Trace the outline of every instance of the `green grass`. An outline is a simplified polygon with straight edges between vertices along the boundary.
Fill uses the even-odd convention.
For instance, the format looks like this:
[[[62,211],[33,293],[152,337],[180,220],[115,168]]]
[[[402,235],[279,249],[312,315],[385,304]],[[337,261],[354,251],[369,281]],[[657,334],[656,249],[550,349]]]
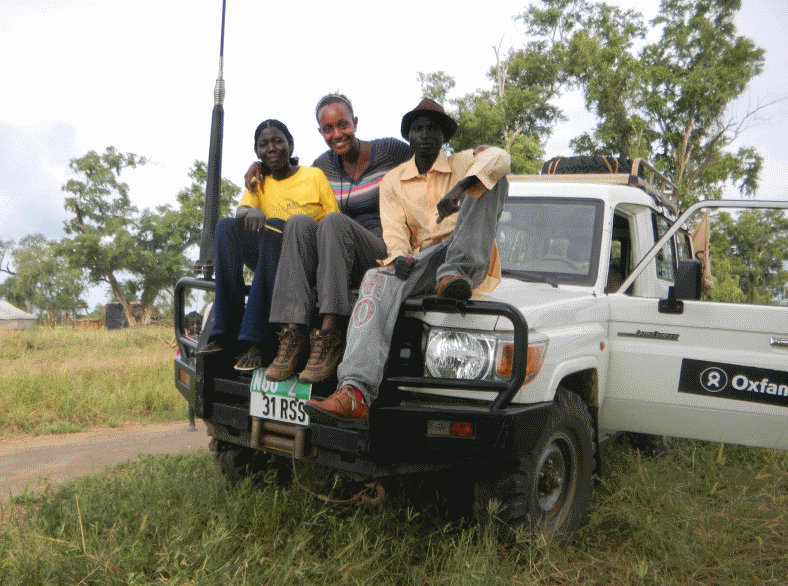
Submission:
[[[24,331],[0,330],[0,438],[23,434],[62,433],[84,430],[95,427],[113,427],[131,423],[163,422],[186,417],[186,405],[174,386],[172,378],[172,360],[176,351],[170,342],[173,333],[168,329],[157,325],[118,330],[85,330],[68,327],[38,327]]]
[[[603,474],[593,493],[588,518],[565,549],[538,536],[520,535],[515,544],[499,544],[490,529],[471,522],[471,510],[456,482],[416,478],[387,483],[388,496],[381,507],[372,509],[323,503],[312,492],[346,498],[352,493],[349,482],[329,471],[299,463],[299,484],[277,485],[271,472],[260,485],[247,480],[234,487],[224,481],[210,454],[146,457],[101,474],[0,503],[0,583],[4,585],[152,585],[295,584],[635,586],[788,585],[788,452],[675,439],[669,454],[648,460],[623,442],[603,448]],[[107,332],[41,328],[23,332],[0,331],[0,438],[26,433],[54,432],[185,418],[185,403],[173,387],[171,331],[152,327]]]
[[[366,509],[323,503],[295,484],[274,485],[272,473],[260,487],[247,480],[234,487],[223,480],[209,454],[143,458],[96,477],[82,479],[47,491],[43,496],[17,498],[0,509],[4,529],[0,530],[0,583],[8,586],[26,584],[167,584],[190,585],[247,584],[516,585],[788,585],[788,453],[689,441],[679,441],[669,454],[649,461],[621,443],[604,450],[608,469],[595,491],[588,519],[565,549],[538,537],[522,535],[517,543],[500,545],[490,530],[463,519],[449,498],[457,487],[433,482],[403,481],[389,484],[389,496],[380,508]],[[299,463],[300,485],[345,499],[350,488],[330,473]]]

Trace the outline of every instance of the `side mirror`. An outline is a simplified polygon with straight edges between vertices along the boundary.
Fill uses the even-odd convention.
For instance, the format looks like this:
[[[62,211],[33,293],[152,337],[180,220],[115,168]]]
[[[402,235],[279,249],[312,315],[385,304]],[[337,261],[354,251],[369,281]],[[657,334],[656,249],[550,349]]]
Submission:
[[[701,296],[702,268],[702,262],[697,259],[679,260],[678,266],[677,277],[673,288],[675,298],[679,299],[700,300]]]
[[[660,299],[658,303],[658,311],[661,313],[676,314],[683,314],[684,306],[682,299],[700,300],[701,293],[702,264],[700,260],[694,259],[688,260],[680,260],[678,266],[677,277],[674,285],[669,288],[667,299]]]

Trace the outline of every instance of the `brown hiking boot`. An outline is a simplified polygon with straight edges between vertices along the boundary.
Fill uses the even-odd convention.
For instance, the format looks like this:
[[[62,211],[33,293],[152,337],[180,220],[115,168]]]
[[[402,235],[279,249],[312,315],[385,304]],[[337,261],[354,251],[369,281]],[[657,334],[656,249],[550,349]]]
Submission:
[[[277,382],[289,379],[294,375],[299,364],[308,351],[308,339],[305,331],[299,328],[293,328],[285,326],[280,330],[279,335],[280,341],[277,356],[266,370],[265,375],[266,379],[270,381]]]
[[[308,384],[321,382],[331,377],[342,357],[345,345],[343,336],[339,331],[332,329],[314,330],[310,336],[311,350],[307,364],[299,378],[300,382]]]
[[[304,408],[312,420],[327,423],[334,423],[357,419],[358,420],[369,420],[369,408],[363,399],[359,400],[358,390],[351,385],[345,384],[323,401],[312,399],[305,403]]]

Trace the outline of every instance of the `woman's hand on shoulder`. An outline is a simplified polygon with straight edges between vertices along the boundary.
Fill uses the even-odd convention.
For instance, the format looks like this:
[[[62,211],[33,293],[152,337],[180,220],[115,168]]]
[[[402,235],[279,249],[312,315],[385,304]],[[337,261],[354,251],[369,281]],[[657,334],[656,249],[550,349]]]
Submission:
[[[253,192],[258,184],[262,182],[263,178],[263,167],[261,161],[255,161],[250,166],[244,177],[245,186],[248,191]]]

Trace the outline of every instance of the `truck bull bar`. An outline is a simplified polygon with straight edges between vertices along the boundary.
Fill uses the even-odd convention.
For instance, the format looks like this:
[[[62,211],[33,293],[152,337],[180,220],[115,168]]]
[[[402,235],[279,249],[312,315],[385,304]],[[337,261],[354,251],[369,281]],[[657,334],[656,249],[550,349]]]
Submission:
[[[510,405],[513,399],[522,386],[526,375],[528,340],[528,328],[525,318],[517,308],[509,304],[495,301],[456,300],[429,296],[431,297],[409,298],[403,303],[401,314],[406,311],[417,312],[431,312],[488,315],[506,317],[512,322],[514,330],[512,375],[507,382],[486,381],[444,378],[401,376],[388,376],[385,381],[387,385],[423,388],[449,388],[499,392],[489,409],[496,411],[504,409]]]

